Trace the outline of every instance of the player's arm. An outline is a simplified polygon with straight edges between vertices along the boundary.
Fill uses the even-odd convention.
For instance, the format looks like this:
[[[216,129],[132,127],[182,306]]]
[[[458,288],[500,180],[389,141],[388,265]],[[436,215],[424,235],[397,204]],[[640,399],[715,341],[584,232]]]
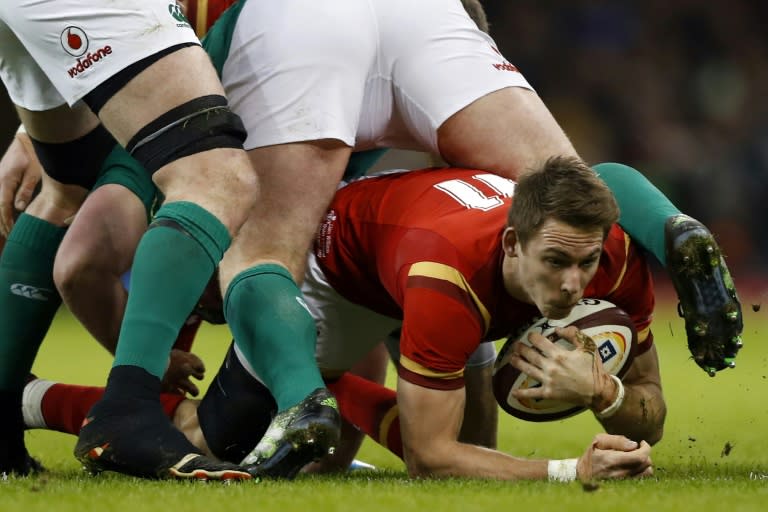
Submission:
[[[666,413],[666,406],[662,391],[657,351],[654,344],[649,349],[636,357],[623,379],[624,395],[621,403],[612,414],[601,416],[600,412],[612,406],[618,397],[618,386],[614,391],[606,390],[607,397],[612,397],[611,401],[607,402],[604,397],[599,406],[600,410],[592,409],[598,419],[608,433],[621,434],[638,441],[644,440],[652,445],[661,440]]]
[[[464,388],[452,390],[440,390],[427,388],[409,382],[400,377],[398,381],[398,400],[405,461],[410,475],[416,477],[446,477],[450,476],[512,480],[571,480],[578,478],[584,480],[644,476],[652,474],[650,447],[647,443],[636,443],[624,437],[604,434],[598,435],[579,458],[556,461],[515,457],[501,452],[457,441],[463,413],[465,394]]]
[[[471,360],[479,354],[496,355],[492,343],[484,343],[472,354],[465,370],[465,389],[466,397],[463,416],[459,438],[462,442],[493,448],[497,447],[498,415],[498,406],[492,391],[493,364],[496,358],[490,360],[487,364],[470,365]]]

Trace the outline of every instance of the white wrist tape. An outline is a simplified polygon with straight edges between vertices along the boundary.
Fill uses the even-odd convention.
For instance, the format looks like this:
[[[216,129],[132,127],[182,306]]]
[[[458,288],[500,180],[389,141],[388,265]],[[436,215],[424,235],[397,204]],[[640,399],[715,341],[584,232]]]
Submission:
[[[623,403],[625,396],[625,389],[622,381],[617,377],[611,374],[611,378],[616,382],[617,388],[617,395],[614,401],[608,407],[601,411],[594,414],[599,419],[605,419],[609,418],[615,414],[619,409]]]
[[[577,467],[578,459],[574,458],[573,459],[555,460],[548,460],[548,481],[567,482],[575,481],[577,477]]]
[[[20,124],[16,132],[17,134],[26,133],[26,130],[23,124]]]

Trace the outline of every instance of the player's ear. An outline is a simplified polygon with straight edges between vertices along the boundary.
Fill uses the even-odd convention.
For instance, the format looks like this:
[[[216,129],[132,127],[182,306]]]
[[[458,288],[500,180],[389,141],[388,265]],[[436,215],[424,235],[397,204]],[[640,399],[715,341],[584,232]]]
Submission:
[[[515,229],[512,227],[507,227],[504,231],[502,235],[502,245],[505,255],[509,257],[512,257],[516,256],[516,248],[517,238]]]

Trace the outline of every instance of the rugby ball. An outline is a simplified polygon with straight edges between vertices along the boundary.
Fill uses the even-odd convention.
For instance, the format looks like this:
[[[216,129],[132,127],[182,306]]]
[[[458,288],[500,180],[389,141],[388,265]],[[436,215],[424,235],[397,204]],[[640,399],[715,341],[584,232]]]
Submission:
[[[525,399],[519,400],[512,395],[513,390],[535,387],[541,384],[510,364],[511,348],[516,343],[524,343],[529,346],[528,336],[529,332],[538,332],[555,343],[569,349],[575,348],[570,342],[557,337],[554,333],[556,327],[575,326],[595,341],[596,349],[607,372],[620,378],[625,374],[631,364],[637,346],[637,335],[635,327],[629,315],[608,300],[584,298],[580,301],[566,318],[558,320],[538,319],[519,336],[509,338],[500,350],[496,360],[492,382],[494,395],[501,408],[507,413],[524,420],[539,422],[557,420],[582,412],[586,408],[568,403],[544,399],[539,400]]]

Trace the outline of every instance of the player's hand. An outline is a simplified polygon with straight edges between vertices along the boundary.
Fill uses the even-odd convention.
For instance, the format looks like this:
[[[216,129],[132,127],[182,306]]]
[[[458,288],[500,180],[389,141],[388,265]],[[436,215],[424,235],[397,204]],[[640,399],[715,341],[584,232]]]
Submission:
[[[601,359],[596,353],[596,347],[594,341],[573,326],[566,328],[556,328],[555,334],[573,344],[575,348],[570,350],[556,344],[538,333],[531,333],[528,339],[532,346],[528,346],[523,343],[516,343],[513,347],[513,357],[509,360],[513,366],[539,382],[541,386],[515,390],[513,393],[516,399],[545,399],[561,401],[598,410],[603,409],[615,399],[615,384],[603,367]]]
[[[175,349],[171,351],[169,366],[164,376],[161,389],[165,392],[184,394],[188,393],[192,396],[198,396],[199,392],[199,388],[191,379],[201,380],[204,378],[205,368],[204,364],[200,358],[193,353]]]
[[[577,476],[583,482],[604,479],[617,479],[643,477],[654,475],[651,457],[651,446],[644,441],[638,443],[623,436],[602,433],[595,436],[592,443],[578,460],[577,469]]]
[[[29,137],[26,133],[17,133],[0,161],[0,230],[3,236],[7,237],[13,227],[17,214],[25,210],[32,198],[34,191],[42,176],[42,168],[36,156]]]

